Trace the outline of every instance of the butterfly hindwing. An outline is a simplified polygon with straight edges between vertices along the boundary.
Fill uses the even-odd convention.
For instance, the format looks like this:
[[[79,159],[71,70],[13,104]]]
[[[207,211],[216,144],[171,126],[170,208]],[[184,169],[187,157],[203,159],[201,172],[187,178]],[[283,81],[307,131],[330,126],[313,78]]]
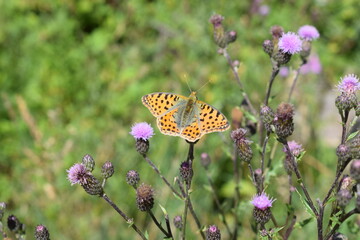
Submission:
[[[177,126],[177,124],[173,115],[177,113],[178,109],[175,109],[157,118],[157,124],[160,131],[164,134],[169,135],[176,136],[180,135],[180,131]]]
[[[224,114],[223,114],[218,110],[212,106],[204,102],[200,101],[198,101],[198,105],[200,108],[200,129],[203,134],[207,133],[223,131],[227,130],[230,126],[229,123]]]

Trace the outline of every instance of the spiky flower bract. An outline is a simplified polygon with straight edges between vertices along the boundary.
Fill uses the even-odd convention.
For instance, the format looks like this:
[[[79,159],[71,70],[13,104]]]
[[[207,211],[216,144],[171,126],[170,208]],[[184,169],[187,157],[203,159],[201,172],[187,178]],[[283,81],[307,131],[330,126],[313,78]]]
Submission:
[[[79,163],[75,163],[68,171],[67,169],[68,175],[68,180],[70,181],[71,185],[78,184],[82,185],[86,183],[87,181],[88,175],[90,174],[84,165]]]
[[[360,85],[359,78],[354,74],[348,74],[343,77],[337,86],[338,90],[342,93],[346,93],[349,94],[356,93],[359,89],[360,91]]]

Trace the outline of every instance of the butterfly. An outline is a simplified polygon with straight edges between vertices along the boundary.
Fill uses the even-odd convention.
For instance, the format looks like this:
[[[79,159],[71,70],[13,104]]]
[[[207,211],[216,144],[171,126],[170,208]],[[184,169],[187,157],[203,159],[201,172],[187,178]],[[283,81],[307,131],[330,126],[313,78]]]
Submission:
[[[229,129],[230,125],[224,114],[223,114],[212,106],[204,102],[197,100],[196,92],[192,91],[189,97],[171,93],[158,92],[149,94],[142,97],[142,102],[157,119],[157,125],[162,134],[174,136],[179,136],[190,142],[194,142],[201,138],[205,134],[215,132],[221,132]]]

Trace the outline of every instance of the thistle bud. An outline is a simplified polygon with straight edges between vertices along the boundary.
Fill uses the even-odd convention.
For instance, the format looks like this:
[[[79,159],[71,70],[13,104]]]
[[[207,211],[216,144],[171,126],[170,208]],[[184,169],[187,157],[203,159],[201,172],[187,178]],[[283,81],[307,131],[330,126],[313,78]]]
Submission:
[[[237,35],[236,31],[229,31],[227,32],[226,33],[226,43],[227,45],[231,43],[236,41],[237,37]]]
[[[335,103],[336,107],[341,111],[350,111],[352,108],[356,108],[357,104],[357,99],[356,94],[343,92],[341,95],[336,98]]]
[[[111,177],[114,173],[114,168],[113,164],[109,161],[108,161],[103,164],[101,172],[104,179],[107,179]]]
[[[262,176],[262,172],[260,168],[256,169],[255,168],[254,175],[255,182],[257,186],[261,186],[262,181],[263,177]]]
[[[350,154],[352,159],[360,159],[360,134],[358,134],[355,138],[351,140],[352,141],[347,144],[347,146],[348,146],[350,150]]]
[[[337,148],[336,150],[336,154],[338,158],[339,165],[342,167],[347,161],[350,156],[350,152],[349,147],[344,144],[340,144]]]
[[[266,106],[262,106],[260,112],[260,117],[262,121],[267,132],[272,132],[271,125],[273,125],[273,120],[274,122],[275,115],[273,111],[270,107]]]
[[[185,162],[182,162],[179,170],[180,172],[180,176],[181,180],[187,183],[188,184],[190,183],[193,176],[193,170],[189,162],[187,161],[183,161]]]
[[[219,228],[215,225],[212,225],[208,227],[206,231],[206,240],[220,240],[221,238],[221,233]]]
[[[48,229],[43,225],[38,225],[38,227],[37,225],[35,229],[35,233],[34,235],[36,240],[50,240],[50,235]]]
[[[136,187],[138,183],[140,180],[140,176],[138,172],[134,170],[131,170],[127,172],[126,177],[126,182],[130,185],[134,187]]]
[[[152,209],[154,204],[154,191],[152,187],[151,186],[144,183],[142,183],[137,189],[136,198],[137,206],[140,211],[147,211]]]
[[[130,133],[136,140],[136,149],[140,154],[144,155],[148,152],[149,148],[149,139],[154,135],[153,128],[148,123],[144,122],[140,123],[137,123],[133,125]]]
[[[271,58],[274,49],[274,45],[272,41],[270,40],[266,40],[263,42],[263,46],[262,44],[264,52],[268,54]]]
[[[175,216],[173,220],[174,226],[178,229],[182,229],[183,225],[182,217],[180,216]]]
[[[224,19],[224,17],[220,15],[216,14],[210,18],[210,22],[213,24],[214,34],[214,40],[217,45],[221,48],[225,48],[227,45],[227,34],[225,34],[224,28],[222,24],[222,22]]]
[[[344,234],[340,233],[336,233],[329,239],[332,240],[348,240],[348,239]]]
[[[91,195],[95,195],[102,196],[104,192],[101,184],[98,179],[93,176],[94,175],[89,174],[87,175],[86,176],[86,182],[82,184],[81,185],[86,192]]]
[[[7,220],[7,225],[10,231],[15,232],[19,231],[21,227],[21,223],[16,216],[12,215],[10,215]]]
[[[147,140],[141,139],[137,139],[136,142],[136,151],[140,153],[142,155],[146,154],[148,152],[149,148],[149,141]]]
[[[82,163],[85,167],[88,170],[86,171],[92,172],[94,168],[95,164],[95,162],[92,156],[88,154],[86,154],[82,159]]]
[[[274,39],[278,39],[283,35],[284,31],[284,29],[280,26],[274,25],[276,26],[272,26],[271,29],[271,33]]]
[[[352,196],[351,192],[347,189],[340,189],[337,194],[337,199],[339,206],[344,207],[349,203],[352,197]]]
[[[281,50],[277,51],[276,53],[272,55],[272,59],[276,62],[278,66],[283,65],[287,63],[291,60],[291,57],[292,55],[286,52],[284,52]]]
[[[356,116],[360,116],[360,102],[358,102],[357,107],[356,105],[355,112]]]
[[[358,159],[354,159],[351,164],[350,167],[350,174],[351,178],[355,180],[356,182],[360,183],[360,160]]]
[[[277,109],[274,120],[275,132],[279,137],[285,139],[293,133],[294,129],[293,117],[294,115],[294,109],[292,105],[287,103],[281,103]]]
[[[250,145],[253,142],[245,138],[245,136],[247,132],[248,131],[242,128],[240,128],[233,131],[232,130],[231,137],[237,146],[237,148],[240,159],[244,161],[249,163],[251,160],[253,156],[253,153],[251,148]]]

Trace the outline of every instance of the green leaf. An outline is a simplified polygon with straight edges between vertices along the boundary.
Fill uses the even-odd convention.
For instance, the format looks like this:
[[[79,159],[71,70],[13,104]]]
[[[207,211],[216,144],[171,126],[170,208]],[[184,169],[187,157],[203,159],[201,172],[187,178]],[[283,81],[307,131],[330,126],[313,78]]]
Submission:
[[[161,204],[157,204],[159,205],[161,209],[164,214],[164,215],[168,215],[166,210]]]
[[[348,136],[346,141],[348,141],[354,138],[359,132],[359,130],[357,131],[352,133]]]
[[[340,223],[339,218],[343,212],[344,211],[340,211],[338,212],[334,215],[331,217],[330,218],[332,222],[331,227],[331,229],[335,227],[336,224],[339,224],[340,226],[341,222]]]
[[[244,114],[246,118],[255,123],[259,122],[258,121],[257,118],[248,111],[244,111]]]
[[[315,219],[316,217],[314,213],[305,199],[299,192],[296,188],[296,191],[299,196],[300,200],[305,207],[307,212]]]
[[[300,229],[307,225],[309,223],[313,220],[315,219],[313,217],[309,217],[311,218],[308,218],[302,221],[296,223],[294,227],[296,228],[300,228]]]

